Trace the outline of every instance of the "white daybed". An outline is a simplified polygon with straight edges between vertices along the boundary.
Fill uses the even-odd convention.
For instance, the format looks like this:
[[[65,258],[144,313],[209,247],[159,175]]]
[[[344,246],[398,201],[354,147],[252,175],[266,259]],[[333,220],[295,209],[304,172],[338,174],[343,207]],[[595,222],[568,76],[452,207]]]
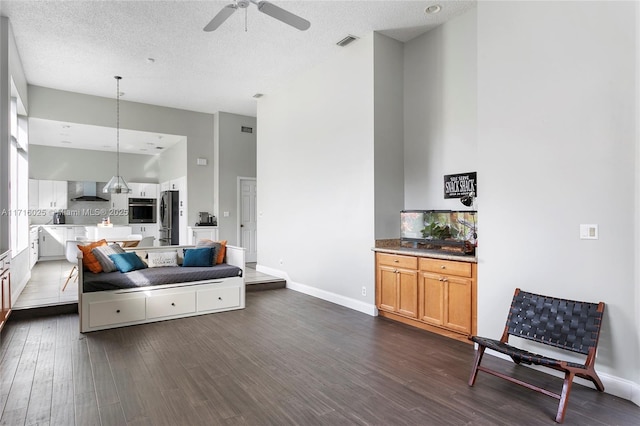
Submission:
[[[83,271],[82,252],[78,258],[79,279],[78,292],[79,300],[78,304],[81,333],[133,325],[245,308],[245,283],[244,279],[245,257],[244,248],[227,245],[224,264],[239,267],[242,271],[240,275],[221,278],[114,289],[110,290],[85,291],[85,277],[92,273]],[[126,248],[126,251],[136,252],[143,259],[148,252],[175,250],[181,252],[185,248],[193,248],[193,246],[162,246],[156,247]],[[189,267],[171,267],[170,273],[191,272]],[[149,268],[158,272],[161,268]],[[109,274],[122,274],[119,272],[112,272]]]

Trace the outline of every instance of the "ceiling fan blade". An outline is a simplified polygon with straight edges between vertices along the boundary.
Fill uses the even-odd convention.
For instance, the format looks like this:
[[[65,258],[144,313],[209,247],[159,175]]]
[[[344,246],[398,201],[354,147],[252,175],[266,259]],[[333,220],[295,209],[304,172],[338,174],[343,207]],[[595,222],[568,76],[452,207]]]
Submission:
[[[310,26],[310,22],[305,19],[300,17],[277,6],[272,3],[265,1],[261,1],[257,3],[257,5],[259,11],[279,20],[284,23],[292,26],[302,31],[307,30]]]
[[[222,9],[204,28],[203,31],[210,32],[215,30],[226,20],[237,10],[237,4],[229,4]]]

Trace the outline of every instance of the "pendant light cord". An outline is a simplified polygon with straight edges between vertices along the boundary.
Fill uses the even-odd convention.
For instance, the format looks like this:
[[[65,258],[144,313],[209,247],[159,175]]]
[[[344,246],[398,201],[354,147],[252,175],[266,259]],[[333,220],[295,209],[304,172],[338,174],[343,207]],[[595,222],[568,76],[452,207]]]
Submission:
[[[116,176],[118,180],[118,185],[120,184],[119,163],[119,127],[120,129],[119,121],[120,99],[120,92],[119,85],[122,78],[121,76],[115,76],[117,83],[117,104],[116,113],[117,111],[116,118],[116,128],[117,134],[116,132],[117,148],[117,171]]]

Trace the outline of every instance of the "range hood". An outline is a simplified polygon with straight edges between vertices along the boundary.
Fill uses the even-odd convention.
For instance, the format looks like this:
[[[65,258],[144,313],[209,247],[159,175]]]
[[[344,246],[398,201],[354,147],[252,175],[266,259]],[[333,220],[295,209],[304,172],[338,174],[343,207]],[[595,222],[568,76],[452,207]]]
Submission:
[[[71,201],[90,201],[107,202],[110,200],[97,196],[97,183],[90,181],[84,181],[82,182],[76,182],[76,194],[80,194],[76,197],[71,199]]]

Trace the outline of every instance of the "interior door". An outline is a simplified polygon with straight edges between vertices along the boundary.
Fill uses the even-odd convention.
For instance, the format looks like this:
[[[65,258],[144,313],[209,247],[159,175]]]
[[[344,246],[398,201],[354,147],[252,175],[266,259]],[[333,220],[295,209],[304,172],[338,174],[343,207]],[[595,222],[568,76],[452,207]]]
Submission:
[[[242,247],[245,248],[245,256],[246,262],[257,262],[257,209],[256,205],[257,195],[257,184],[256,179],[248,178],[241,178],[239,182],[240,196],[240,242]]]

